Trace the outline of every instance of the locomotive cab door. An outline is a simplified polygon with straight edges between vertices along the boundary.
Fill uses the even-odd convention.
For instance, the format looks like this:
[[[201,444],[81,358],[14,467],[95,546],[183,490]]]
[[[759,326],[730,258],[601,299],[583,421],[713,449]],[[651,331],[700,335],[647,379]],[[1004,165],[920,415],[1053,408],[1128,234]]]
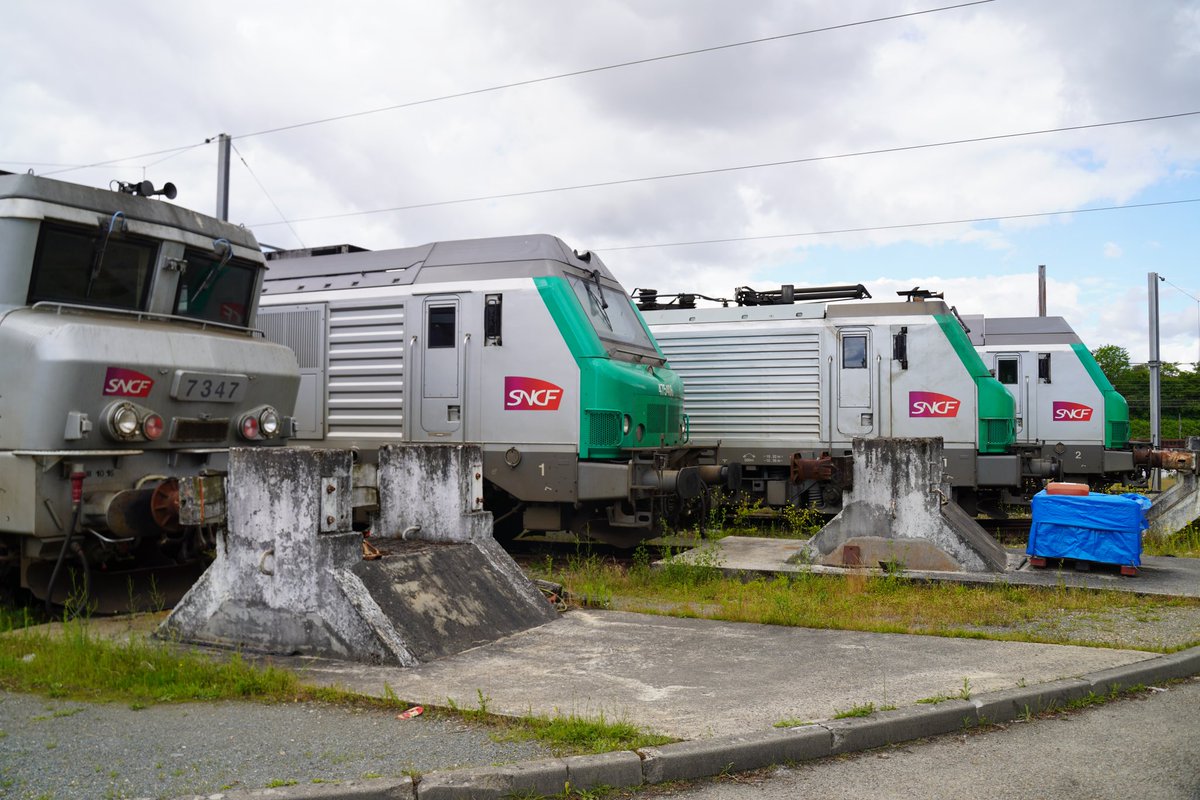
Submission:
[[[1003,384],[1013,397],[1015,402],[1016,432],[1022,439],[1026,439],[1026,408],[1029,403],[1027,382],[1024,378],[1022,353],[1001,353],[995,355],[995,374],[998,381]]]
[[[422,305],[422,325],[419,336],[415,337],[415,354],[420,373],[418,377],[420,429],[432,439],[463,441],[465,363],[467,338],[464,334],[459,297],[451,295],[426,297]]]
[[[878,409],[875,408],[874,375],[870,328],[839,328],[837,335],[837,345],[834,364],[836,399],[836,423],[839,434],[860,435],[870,433],[875,430]]]

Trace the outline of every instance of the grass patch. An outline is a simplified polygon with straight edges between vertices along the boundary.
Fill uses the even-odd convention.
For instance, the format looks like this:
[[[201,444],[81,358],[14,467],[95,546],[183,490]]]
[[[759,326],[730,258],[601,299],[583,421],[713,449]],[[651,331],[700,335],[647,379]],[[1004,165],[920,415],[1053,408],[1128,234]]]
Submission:
[[[518,741],[535,740],[549,748],[556,756],[599,753],[620,750],[628,750],[665,744],[676,741],[669,737],[644,732],[629,722],[610,722],[601,714],[595,718],[570,714],[549,718],[528,716],[506,723],[506,731],[493,736],[499,740]]]
[[[1195,558],[1200,558],[1200,525],[1193,523],[1183,529],[1167,536],[1161,536],[1153,534],[1146,534],[1143,538],[1143,554],[1151,556],[1169,556]]]
[[[599,753],[665,744],[675,740],[668,737],[645,733],[632,724],[625,722],[608,722],[603,714],[591,718],[574,714],[560,715],[550,718],[527,715],[517,719],[493,715],[488,708],[491,699],[476,689],[478,708],[462,707],[450,699],[446,700],[450,713],[474,723],[488,723],[501,729],[492,737],[498,741],[536,741],[548,747],[556,756]]]
[[[840,719],[866,717],[871,715],[878,711],[888,711],[897,709],[895,705],[885,705],[877,707],[872,701],[864,704],[854,706],[847,710],[843,711],[839,710],[834,714],[833,719]]]
[[[152,703],[247,698],[279,700],[295,698],[302,691],[294,674],[273,667],[259,668],[247,662],[236,653],[225,659],[215,659],[195,653],[183,653],[161,644],[133,637],[123,642],[102,641],[90,633],[86,622],[67,622],[59,633],[30,628],[13,629],[0,637],[0,688],[10,691],[42,694],[52,697],[96,702],[123,701],[140,708]]]
[[[1035,626],[1073,612],[1100,613],[1122,608],[1150,616],[1168,607],[1200,607],[1197,599],[1153,597],[1065,586],[1046,587],[1003,584],[977,585],[914,582],[896,574],[857,574],[833,575],[804,572],[780,576],[746,578],[725,576],[714,556],[701,553],[694,564],[670,563],[657,570],[645,565],[626,568],[612,560],[582,555],[558,562],[547,561],[530,568],[533,575],[565,586],[576,605],[595,606],[592,598],[602,598],[601,608],[618,604],[622,610],[676,616],[804,627],[1101,646],[1105,643],[1072,638],[1069,632]],[[1194,640],[1159,652],[1200,644],[1199,632]]]
[[[786,718],[773,723],[773,727],[778,728],[793,728],[813,725],[814,723],[811,721],[798,718]]]

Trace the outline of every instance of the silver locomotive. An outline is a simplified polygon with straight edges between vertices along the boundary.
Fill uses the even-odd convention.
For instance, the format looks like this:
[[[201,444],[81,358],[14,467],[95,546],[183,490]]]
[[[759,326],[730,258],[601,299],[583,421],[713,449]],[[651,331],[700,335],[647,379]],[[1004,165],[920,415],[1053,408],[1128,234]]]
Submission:
[[[111,192],[28,175],[0,174],[0,587],[11,593],[19,587],[60,604],[74,592],[104,610],[128,605],[146,575],[165,582],[156,591],[169,592],[165,575],[201,562],[224,518],[223,475],[229,447],[282,444],[289,431],[300,374],[292,352],[266,340],[253,327],[265,264],[255,238],[242,228],[160,201],[150,183],[120,184]]]

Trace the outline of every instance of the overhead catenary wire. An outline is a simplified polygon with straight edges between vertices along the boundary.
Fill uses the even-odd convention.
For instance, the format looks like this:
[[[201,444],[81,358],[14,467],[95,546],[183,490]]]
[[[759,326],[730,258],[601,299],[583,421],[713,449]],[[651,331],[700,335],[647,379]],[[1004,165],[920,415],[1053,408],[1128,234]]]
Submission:
[[[165,155],[171,157],[196,148],[206,146],[212,139],[206,140],[183,146],[162,149],[120,158],[67,167],[42,173],[46,177],[85,169],[116,165],[139,159]],[[165,158],[153,163],[161,163]],[[138,168],[137,164],[128,166]]]
[[[244,156],[231,141],[232,148],[247,171],[279,215],[282,219],[286,217],[268,190],[249,165]],[[292,225],[288,222],[288,229],[299,243],[301,247],[307,246]]]
[[[1176,119],[1200,115],[1200,110],[1195,110],[1162,115],[1029,131],[1015,132],[943,141],[805,157],[744,165],[721,167],[545,188],[415,203],[378,209],[372,209],[252,224],[251,227],[269,227],[274,225],[321,221],[470,203],[505,199],[674,179],[778,167],[938,148],[1066,132]]]
[[[881,231],[960,224],[969,224],[1097,212],[1114,211],[1195,203],[1200,203],[1200,197],[1176,200],[1114,206],[1048,211],[919,222],[775,234],[630,245],[595,246],[589,249],[599,252],[606,252],[728,243]]]
[[[1164,282],[1195,302],[1197,315],[1197,359],[1195,363],[1196,369],[1200,369],[1200,298],[1183,289],[1164,277],[1160,275],[1160,279]]]
[[[660,62],[798,37],[953,10],[989,3],[995,0],[972,0],[963,3],[826,26],[799,31],[649,57],[501,84],[376,108],[297,123],[236,135],[231,138],[247,138],[264,135],[439,102],[576,77],[624,68]]]
[[[326,117],[239,134],[231,135],[230,139],[241,139],[267,135],[291,130],[477,95],[635,66],[648,64],[797,37],[954,10],[994,2],[994,0],[971,0],[968,2],[844,23],[799,31],[632,60],[519,81],[511,82],[371,109]],[[164,154],[182,152],[214,142],[217,137],[208,137],[201,142],[80,165],[62,165],[63,169],[45,173],[46,176],[111,165]],[[28,162],[7,162],[15,164]]]

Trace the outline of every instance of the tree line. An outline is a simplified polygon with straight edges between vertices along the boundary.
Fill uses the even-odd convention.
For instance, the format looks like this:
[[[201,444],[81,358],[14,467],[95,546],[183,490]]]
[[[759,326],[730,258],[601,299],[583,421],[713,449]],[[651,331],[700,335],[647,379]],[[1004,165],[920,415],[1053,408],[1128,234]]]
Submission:
[[[1174,439],[1200,435],[1200,371],[1197,364],[1186,365],[1192,368],[1186,369],[1178,363],[1163,362],[1160,369],[1160,436],[1164,439]],[[1126,348],[1113,345],[1103,345],[1092,351],[1093,356],[1116,390],[1123,395],[1129,406],[1132,439],[1150,440],[1150,372],[1148,364],[1133,364]]]

